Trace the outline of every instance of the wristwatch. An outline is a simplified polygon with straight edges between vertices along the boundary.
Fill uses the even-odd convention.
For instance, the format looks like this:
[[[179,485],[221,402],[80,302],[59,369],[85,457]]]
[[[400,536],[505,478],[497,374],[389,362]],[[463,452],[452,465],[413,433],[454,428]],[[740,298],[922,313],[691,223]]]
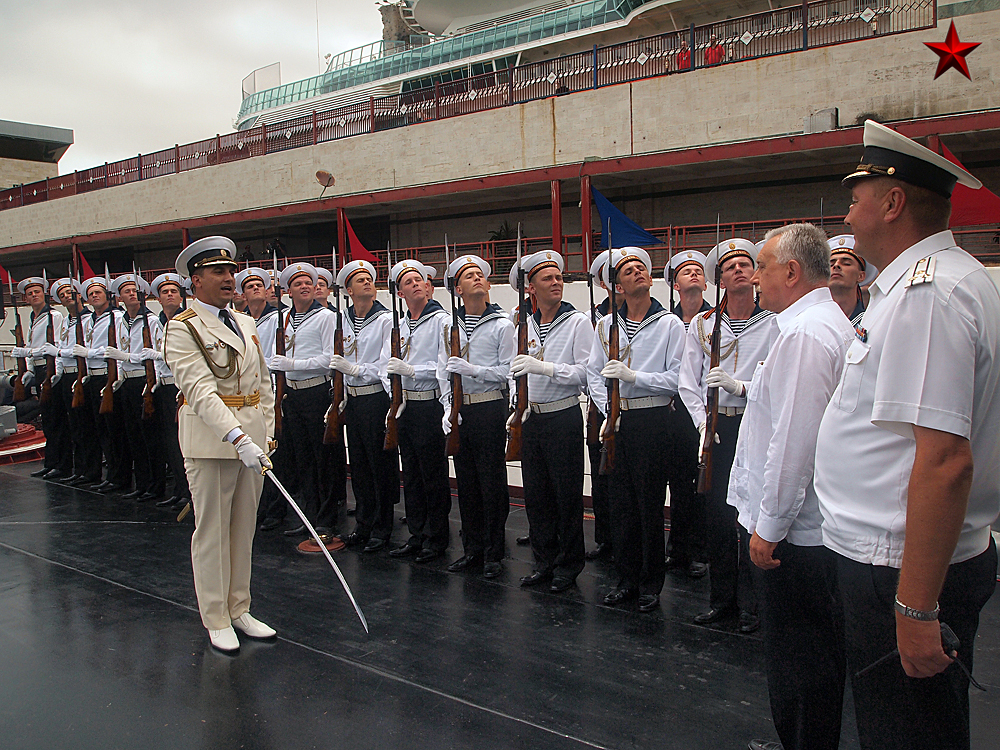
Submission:
[[[939,604],[937,602],[934,609],[930,611],[921,610],[912,608],[904,604],[896,596],[894,606],[896,611],[905,617],[920,621],[934,621],[938,619],[940,610]]]

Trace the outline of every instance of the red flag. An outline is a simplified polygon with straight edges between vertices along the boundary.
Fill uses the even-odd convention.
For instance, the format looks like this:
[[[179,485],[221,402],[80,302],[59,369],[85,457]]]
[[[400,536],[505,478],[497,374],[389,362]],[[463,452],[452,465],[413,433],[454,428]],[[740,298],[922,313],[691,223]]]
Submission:
[[[350,223],[345,217],[345,221],[350,249],[351,260],[364,260],[369,262],[374,265],[377,263],[376,257],[364,247],[356,235]]]
[[[4,285],[9,285],[12,281],[10,276],[8,272],[0,264],[0,281]]]
[[[1000,197],[984,187],[977,190],[958,184],[955,188],[952,195],[952,212],[949,227],[974,226],[1000,223]],[[943,156],[954,164],[964,167],[942,141],[940,147]]]
[[[96,275],[84,257],[81,250],[77,249],[78,256],[83,279],[87,279]]]

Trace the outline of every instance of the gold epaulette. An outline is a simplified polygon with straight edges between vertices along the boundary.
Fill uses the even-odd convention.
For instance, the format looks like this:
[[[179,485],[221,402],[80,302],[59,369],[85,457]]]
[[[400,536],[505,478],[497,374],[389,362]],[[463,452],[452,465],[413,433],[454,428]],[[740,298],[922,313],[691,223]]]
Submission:
[[[926,257],[918,261],[911,267],[910,274],[905,283],[905,287],[909,287],[932,282],[934,277],[936,262],[935,257]]]
[[[173,319],[178,321],[182,321],[187,320],[191,318],[196,317],[197,313],[191,308],[188,308],[184,310],[179,312],[175,315]]]

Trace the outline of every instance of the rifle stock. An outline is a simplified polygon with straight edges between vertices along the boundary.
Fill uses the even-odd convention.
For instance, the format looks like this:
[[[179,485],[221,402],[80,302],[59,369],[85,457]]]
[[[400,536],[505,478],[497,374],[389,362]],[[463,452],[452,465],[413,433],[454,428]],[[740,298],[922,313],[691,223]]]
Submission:
[[[604,431],[601,436],[602,447],[599,475],[608,475],[614,470],[615,460],[615,436],[620,415],[620,381],[616,378],[607,378],[608,402]],[[611,314],[611,323],[608,339],[608,360],[617,360],[620,355],[619,320],[616,298],[616,273],[612,263],[611,253],[609,249],[608,269],[609,273],[609,287]]]
[[[334,369],[331,393],[331,402],[324,419],[325,425],[323,443],[328,445],[333,444],[339,444],[343,442],[342,426],[343,422],[341,406],[344,402],[344,373]],[[344,351],[341,315],[338,308],[337,315],[337,326],[334,336],[334,354],[342,356]]]
[[[275,417],[274,430],[276,439],[282,434],[283,411],[283,402],[286,386],[285,371],[276,370],[274,374],[275,384]],[[290,308],[283,321],[281,317],[281,310],[280,289],[278,289],[278,297],[279,305],[277,327],[275,338],[275,355],[280,356],[286,356],[285,339],[285,332],[290,320],[293,308]]]
[[[22,357],[17,359],[17,378],[14,384],[14,389],[13,398],[16,403],[26,400],[25,388],[22,379],[27,371],[27,359]],[[13,291],[12,294],[12,301],[14,305],[15,321],[15,326],[13,330],[16,346],[22,348],[25,346],[23,332],[19,315],[18,315],[16,302],[13,302]]]
[[[706,400],[706,429],[700,455],[697,493],[706,494],[711,491],[712,483],[712,468],[713,450],[718,422],[719,392],[718,388],[708,388]],[[720,365],[721,330],[721,319],[722,311],[719,296],[721,270],[717,264],[716,269],[716,296],[717,300],[710,352],[710,368],[714,368]]]
[[[143,410],[142,419],[147,420],[152,419],[155,413],[155,407],[153,397],[153,391],[156,385],[155,365],[151,359],[144,362],[145,376],[145,386],[143,392]],[[142,312],[143,318],[142,339],[144,348],[152,349],[152,342],[146,313]],[[140,304],[145,305],[144,297]]]
[[[400,375],[390,375],[391,403],[386,419],[386,429],[383,450],[395,450],[398,446],[398,433],[397,414],[403,402],[402,380]],[[393,300],[394,314],[394,324],[390,334],[390,342],[391,356],[395,358],[401,358],[400,334],[398,320],[396,313],[395,300]]]
[[[447,440],[447,455],[454,456],[459,452],[459,415],[464,398],[461,374],[453,373],[451,377],[451,402],[449,419],[452,427]],[[461,345],[459,328],[453,323],[450,333],[450,357],[461,357]]]
[[[117,381],[118,375],[117,360],[108,357],[106,360],[107,368],[107,380],[102,392],[102,400],[99,410],[99,414],[105,415],[114,413],[114,398],[113,383]],[[117,348],[117,325],[114,314],[114,309],[110,304],[108,310],[109,318],[108,341],[108,347]]]
[[[78,370],[77,375],[73,388],[72,408],[79,408],[83,407],[85,402],[84,397],[83,384],[88,375],[87,365],[87,361],[85,357],[76,357]],[[77,313],[75,329],[76,341],[77,345],[84,345],[85,341],[82,326],[83,306],[78,294],[74,288],[74,297],[77,308]]]
[[[508,439],[505,457],[505,461],[514,461],[521,460],[522,454],[522,428],[524,411],[529,408],[528,381],[526,374],[516,378],[514,413],[508,428]],[[527,315],[524,308],[525,302],[525,284],[524,271],[521,265],[522,260],[521,227],[519,223],[518,230],[518,240],[516,257],[517,271],[518,302],[517,355],[526,355],[528,351]]]
[[[46,356],[46,376],[42,384],[39,400],[40,403],[47,403],[51,397],[52,379],[55,374],[55,357],[51,356]],[[47,342],[54,345],[54,330],[52,314],[50,309],[48,316],[46,335]]]

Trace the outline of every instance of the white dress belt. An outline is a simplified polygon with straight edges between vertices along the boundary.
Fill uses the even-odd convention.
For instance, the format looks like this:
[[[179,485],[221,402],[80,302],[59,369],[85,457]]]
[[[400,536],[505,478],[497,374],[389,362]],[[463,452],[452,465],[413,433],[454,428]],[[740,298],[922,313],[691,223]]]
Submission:
[[[730,417],[740,415],[745,412],[745,407],[733,407],[719,406],[718,411],[719,415]]]
[[[129,378],[134,378],[145,377],[146,373],[144,369],[138,369],[140,370],[120,371],[120,377]]]
[[[356,397],[375,394],[384,392],[384,389],[380,382],[368,385],[355,387],[356,386],[345,385],[348,395],[352,397]]]
[[[302,390],[318,386],[330,382],[331,378],[328,376],[318,376],[316,377],[300,380],[288,380],[286,377],[286,385],[293,390]]]
[[[571,407],[580,405],[580,400],[578,395],[574,395],[560,400],[544,403],[530,403],[530,408],[532,412],[540,414],[557,412]]]
[[[463,404],[468,405],[488,402],[505,399],[507,395],[506,391],[498,390],[492,390],[487,392],[472,394],[463,394]]]
[[[431,390],[418,391],[410,390],[404,390],[406,400],[411,401],[428,401],[436,399],[440,397],[440,389],[433,389]]]
[[[647,397],[641,397],[629,399],[624,398],[620,399],[620,409],[623,411],[669,406],[673,399],[668,396],[651,396]]]

